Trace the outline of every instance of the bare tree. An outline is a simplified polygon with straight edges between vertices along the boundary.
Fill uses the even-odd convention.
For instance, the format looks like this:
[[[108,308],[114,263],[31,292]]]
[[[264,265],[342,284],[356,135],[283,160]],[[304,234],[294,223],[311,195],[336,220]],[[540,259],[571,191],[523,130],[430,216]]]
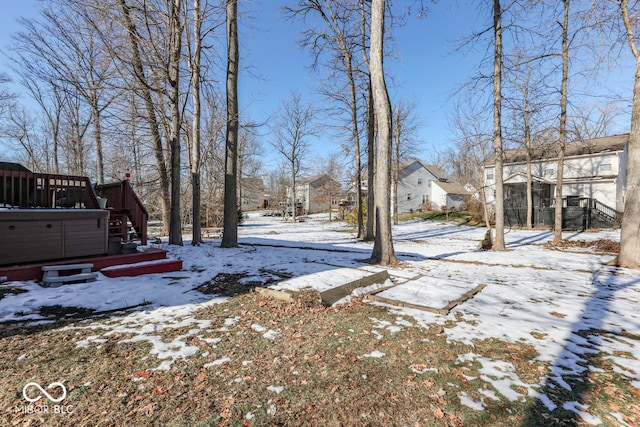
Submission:
[[[531,229],[533,225],[533,188],[532,157],[534,142],[532,135],[532,122],[539,113],[541,99],[545,98],[535,89],[539,88],[538,83],[533,77],[533,69],[531,59],[517,54],[515,65],[510,66],[511,73],[508,79],[514,93],[511,99],[507,99],[507,107],[511,110],[513,118],[513,126],[516,130],[512,133],[521,137],[512,137],[524,148],[526,167],[526,228]]]
[[[171,118],[170,144],[171,166],[171,208],[169,230],[169,244],[183,245],[182,237],[180,207],[181,181],[181,150],[180,135],[182,118],[181,111],[180,82],[180,67],[183,31],[182,16],[182,0],[171,0],[169,15],[169,28],[170,48],[169,73],[168,77],[170,86]]]
[[[0,72],[0,127],[11,113],[16,106],[15,102],[16,94],[10,91],[6,85],[12,80],[5,74]]]
[[[374,241],[375,237],[375,192],[374,188],[376,165],[376,127],[371,78],[370,72],[367,77],[366,110],[367,152],[367,217],[364,240],[367,241]],[[360,0],[361,20],[361,50],[364,62],[369,67],[367,30],[370,19],[370,10],[368,14],[366,6],[369,2],[365,0]],[[359,174],[357,179],[362,179]]]
[[[367,217],[364,241],[373,241],[375,238],[375,198],[376,196],[374,187],[376,168],[376,124],[371,83],[369,80],[367,98],[367,157],[368,161],[367,168]],[[360,175],[357,179],[362,179]]]
[[[362,171],[362,161],[359,122],[360,124],[360,100],[358,82],[362,75],[357,53],[360,40],[360,8],[355,2],[340,0],[321,1],[312,0],[302,0],[296,8],[286,8],[292,16],[305,16],[311,13],[320,16],[325,26],[319,29],[313,27],[305,31],[303,45],[311,47],[315,56],[314,63],[317,65],[323,52],[328,53],[325,65],[335,77],[343,76],[346,84],[342,87],[324,83],[319,89],[325,98],[338,105],[339,114],[348,117],[349,129],[351,144],[355,161],[355,176],[357,220],[357,238],[364,238],[363,210],[362,205],[363,196],[361,175]],[[335,82],[340,80],[328,79]],[[342,110],[343,105],[346,115]]]
[[[202,16],[200,0],[193,0],[193,47],[190,57],[190,69],[193,104],[192,133],[191,156],[190,166],[191,174],[192,196],[192,245],[198,245],[202,243],[201,218],[201,177],[200,173],[201,167],[201,91],[200,87],[201,75],[202,43]]]
[[[304,103],[300,92],[294,91],[289,99],[283,100],[281,110],[273,121],[272,132],[274,140],[271,141],[271,145],[283,158],[289,173],[291,193],[292,220],[296,223],[296,187],[303,163],[309,151],[308,137],[316,134],[313,124],[314,110],[311,104]]]
[[[453,115],[450,119],[450,126],[455,137],[454,141],[456,145],[455,149],[450,150],[446,155],[446,164],[453,166],[451,173],[456,181],[466,186],[471,185],[480,196],[483,206],[483,217],[490,237],[491,229],[490,218],[486,201],[485,182],[483,172],[485,163],[489,160],[492,140],[490,131],[484,127],[490,121],[482,115],[486,112],[466,100],[455,106]]]
[[[493,249],[501,251],[505,250],[504,234],[504,199],[503,176],[503,155],[502,122],[502,89],[503,47],[502,10],[500,0],[493,0],[493,24],[494,46],[493,89],[493,148],[495,159],[495,236]]]
[[[568,33],[570,0],[563,0],[564,11],[563,15],[562,32],[562,48],[561,52],[562,62],[560,111],[558,154],[555,202],[554,227],[554,234],[553,243],[558,246],[562,241],[562,212],[563,204],[562,197],[563,193],[562,189],[563,185],[564,161],[567,138],[567,89],[569,66],[569,46]]]
[[[82,13],[68,7],[62,12],[48,8],[42,11],[43,21],[22,19],[21,24],[25,30],[15,39],[18,47],[14,52],[23,60],[29,58],[33,61],[47,65],[39,71],[48,73],[47,79],[61,91],[71,89],[89,106],[93,128],[97,182],[104,183],[104,165],[102,135],[102,114],[118,93],[114,91],[108,95],[106,89],[107,81],[113,77],[112,61],[107,57],[97,37],[77,22],[82,22]]]
[[[620,114],[613,102],[608,102],[603,104],[599,103],[595,104],[585,104],[572,109],[572,115],[568,120],[568,131],[576,141],[583,141],[603,137],[610,135],[616,118]]]
[[[170,191],[171,187],[169,173],[164,153],[163,141],[156,110],[156,106],[152,92],[153,84],[145,71],[142,53],[137,26],[132,17],[132,7],[127,4],[127,0],[118,0],[124,26],[128,39],[130,51],[130,59],[135,83],[137,87],[137,91],[142,99],[145,107],[146,117],[153,144],[157,170],[160,182],[162,215],[165,228],[168,225],[171,213],[171,196]]]
[[[375,200],[376,232],[371,259],[374,264],[393,265],[397,263],[392,239],[390,203],[392,128],[392,112],[386,84],[383,64],[384,50],[385,10],[385,0],[372,0],[371,12],[370,59],[369,63],[372,85],[374,107],[378,129],[378,147],[376,159]]]
[[[221,246],[226,248],[238,246],[237,228],[238,224],[238,161],[239,157],[238,146],[239,125],[238,96],[238,78],[239,66],[237,0],[227,0],[226,4],[227,18],[227,117],[225,163],[224,223],[223,236]]]
[[[635,60],[635,76],[633,92],[633,100],[631,118],[631,125],[628,149],[626,197],[624,213],[621,226],[620,250],[615,262],[618,266],[636,269],[640,269],[640,229],[640,51],[636,41],[637,21],[630,13],[629,5],[627,0],[620,0],[619,6],[625,31],[630,49]]]

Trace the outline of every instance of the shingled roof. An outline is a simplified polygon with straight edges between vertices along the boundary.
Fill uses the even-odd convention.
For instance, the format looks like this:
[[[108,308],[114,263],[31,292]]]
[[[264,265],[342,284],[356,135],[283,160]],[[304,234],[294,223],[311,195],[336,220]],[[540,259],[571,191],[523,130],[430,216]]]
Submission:
[[[629,134],[616,135],[586,140],[575,141],[567,143],[565,149],[565,157],[576,156],[608,152],[622,151],[629,140]],[[533,148],[532,157],[532,161],[550,159],[554,159],[558,157],[559,148],[557,144],[544,144]],[[519,163],[526,162],[526,150],[523,148],[504,150],[504,163]],[[493,157],[487,161],[487,165],[494,163]]]

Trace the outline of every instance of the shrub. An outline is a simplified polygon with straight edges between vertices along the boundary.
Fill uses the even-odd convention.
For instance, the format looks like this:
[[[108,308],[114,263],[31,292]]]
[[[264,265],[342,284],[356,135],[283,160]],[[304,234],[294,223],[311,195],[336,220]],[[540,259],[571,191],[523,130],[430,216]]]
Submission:
[[[345,221],[349,226],[353,227],[357,227],[358,221],[358,213],[357,206],[353,206],[347,213],[345,216]],[[367,205],[363,203],[362,207],[363,213],[363,222],[366,223],[367,217]]]

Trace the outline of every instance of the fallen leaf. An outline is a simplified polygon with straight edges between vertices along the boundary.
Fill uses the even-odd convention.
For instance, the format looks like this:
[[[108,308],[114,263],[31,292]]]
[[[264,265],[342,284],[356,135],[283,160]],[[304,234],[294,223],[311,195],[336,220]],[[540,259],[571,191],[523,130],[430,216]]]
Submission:
[[[434,416],[439,419],[442,419],[444,416],[445,415],[443,411],[439,408],[437,408],[434,412]]]
[[[151,371],[149,370],[141,370],[134,373],[134,377],[141,378],[150,378],[151,374]]]

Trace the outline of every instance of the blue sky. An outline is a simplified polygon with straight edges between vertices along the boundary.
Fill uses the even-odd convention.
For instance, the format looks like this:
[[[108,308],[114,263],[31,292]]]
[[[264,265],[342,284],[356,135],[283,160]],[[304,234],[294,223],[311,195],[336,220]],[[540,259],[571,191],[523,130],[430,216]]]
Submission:
[[[447,98],[478,68],[479,54],[466,55],[454,54],[456,42],[483,24],[474,8],[460,8],[448,2],[440,2],[430,6],[428,15],[423,18],[409,17],[402,27],[394,28],[393,34],[396,39],[394,56],[385,60],[385,66],[394,79],[387,79],[393,100],[415,101],[417,108],[416,115],[423,124],[419,137],[424,144],[425,153],[421,157],[428,159],[434,149],[442,150],[442,146],[448,142],[449,136],[447,117],[451,105]],[[273,4],[281,5],[283,1],[261,0],[254,2],[254,6],[249,8],[259,16],[250,34],[241,35],[241,48],[245,48],[248,63],[266,77],[268,81],[255,81],[240,89],[244,99],[252,99],[251,112],[256,115],[256,119],[267,116],[277,108],[282,99],[287,98],[293,89],[306,93],[309,98],[314,97],[313,88],[317,85],[318,74],[309,70],[311,55],[298,47],[300,24],[288,21]],[[339,141],[334,141],[332,136],[327,134],[316,142],[316,148],[322,153],[339,150]],[[395,2],[399,12],[406,2]]]
[[[490,16],[480,16],[478,9],[467,2],[438,1],[435,5],[428,2],[429,12],[424,18],[411,17],[405,20],[405,25],[394,29],[393,34],[396,39],[394,56],[385,60],[386,71],[393,75],[394,84],[389,88],[393,100],[415,101],[417,105],[417,117],[424,124],[418,137],[424,143],[421,158],[429,160],[435,150],[444,151],[450,142],[449,116],[454,104],[448,100],[455,90],[472,75],[477,73],[482,52],[473,52],[466,55],[455,53],[456,41],[490,23]],[[282,100],[289,97],[292,90],[301,91],[305,100],[318,102],[312,90],[317,84],[318,75],[309,70],[311,59],[309,53],[298,48],[300,23],[288,21],[281,13],[281,6],[293,0],[253,0],[240,6],[240,10],[248,11],[251,18],[243,17],[244,23],[240,25],[241,65],[249,68],[263,78],[258,79],[245,72],[240,76],[241,109],[247,119],[258,121],[265,120],[276,111]],[[39,8],[38,0],[4,1],[0,22],[0,46],[6,47],[10,42],[10,35],[19,29],[15,21],[20,16],[36,16]],[[341,143],[327,133],[314,141],[315,153],[322,154],[338,151]],[[615,86],[632,89],[633,77],[632,72],[605,77]],[[275,167],[275,157],[271,154],[267,134],[264,139],[266,168]],[[398,14],[402,14],[413,1],[397,0],[393,4]],[[627,132],[626,120],[622,120],[619,131]],[[6,60],[1,60],[0,66],[7,72]]]

